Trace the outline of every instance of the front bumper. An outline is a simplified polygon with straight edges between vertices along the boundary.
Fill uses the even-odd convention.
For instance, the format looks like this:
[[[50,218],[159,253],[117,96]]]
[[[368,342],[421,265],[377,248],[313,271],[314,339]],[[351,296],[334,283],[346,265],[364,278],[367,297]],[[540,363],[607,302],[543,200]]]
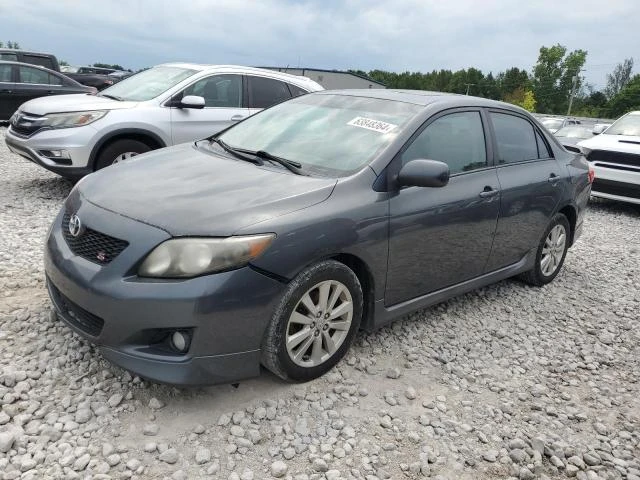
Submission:
[[[593,197],[604,198],[637,204],[640,204],[640,167],[635,167],[627,165],[620,165],[614,164],[608,165],[603,162],[597,161],[590,163],[594,170],[595,174],[595,179],[592,187],[591,194]]]
[[[93,171],[89,162],[92,146],[97,142],[98,131],[90,125],[81,127],[49,130],[39,132],[29,137],[23,137],[13,132],[10,126],[6,133],[5,141],[9,150],[35,163],[48,170],[65,177],[77,179]],[[50,151],[52,150],[66,150],[71,158],[70,160],[56,161],[41,154],[42,151]]]
[[[85,202],[77,211],[88,227],[115,236],[126,237],[130,245],[108,265],[101,266],[73,254],[62,235],[62,211],[57,217],[47,240],[45,252],[45,268],[51,299],[60,317],[77,333],[100,347],[105,358],[143,377],[160,382],[185,385],[199,385],[231,382],[259,375],[260,347],[264,330],[286,285],[247,267],[232,271],[185,280],[160,280],[139,278],[134,273],[138,263],[153,247],[169,237],[166,232],[106,211]],[[190,346],[185,354],[168,350],[156,342],[162,332],[188,331],[192,334]]]

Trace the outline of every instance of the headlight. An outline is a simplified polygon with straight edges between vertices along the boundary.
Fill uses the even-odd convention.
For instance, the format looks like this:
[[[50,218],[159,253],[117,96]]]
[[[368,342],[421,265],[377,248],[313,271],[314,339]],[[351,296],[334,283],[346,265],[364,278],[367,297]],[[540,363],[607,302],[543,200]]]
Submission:
[[[245,265],[263,253],[275,238],[275,234],[265,234],[261,235],[243,236],[224,238],[181,238],[168,240],[156,247],[146,258],[139,269],[138,275],[146,277],[183,278],[194,277],[203,274],[238,268]]]
[[[58,128],[66,128],[83,126],[94,122],[105,116],[109,111],[88,111],[64,113],[56,113],[48,114],[43,118],[39,120],[41,127]]]

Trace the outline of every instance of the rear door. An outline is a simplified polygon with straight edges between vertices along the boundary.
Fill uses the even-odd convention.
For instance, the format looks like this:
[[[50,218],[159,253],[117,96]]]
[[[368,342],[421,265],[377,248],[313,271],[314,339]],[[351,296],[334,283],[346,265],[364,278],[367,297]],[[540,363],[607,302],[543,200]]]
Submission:
[[[491,110],[488,114],[491,121],[496,151],[496,163],[501,192],[500,215],[490,259],[487,265],[487,272],[519,262],[531,249],[537,246],[562,196],[562,183],[563,169],[553,156],[547,142],[539,130],[525,117],[512,112],[497,110]]]
[[[17,101],[18,101],[15,95],[15,84],[13,80],[13,76],[14,66],[11,64],[0,64],[0,121],[8,120],[18,107]]]
[[[275,79],[251,75],[247,75],[249,103],[251,114],[254,114],[264,109],[292,98],[292,93],[287,83]],[[291,86],[295,91],[294,97],[300,95],[299,89],[295,90],[296,86]]]
[[[242,75],[234,74],[219,74],[209,76],[198,80],[172,99],[174,106],[180,98],[190,95],[201,96],[205,101],[205,108],[199,109],[181,108],[177,106],[171,107],[172,140],[174,144],[187,142],[207,137],[247,117],[250,113],[243,90],[243,80]]]

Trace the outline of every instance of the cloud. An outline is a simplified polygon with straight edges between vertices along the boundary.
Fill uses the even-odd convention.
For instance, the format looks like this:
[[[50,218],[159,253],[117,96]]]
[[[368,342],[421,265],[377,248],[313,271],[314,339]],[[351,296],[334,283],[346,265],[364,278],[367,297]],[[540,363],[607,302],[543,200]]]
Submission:
[[[79,0],[58,0],[54,2],[39,0],[4,0],[0,6],[0,17],[11,20],[3,25],[4,40],[16,40],[25,48],[52,52],[74,65],[100,61],[138,68],[163,62],[180,60],[207,63],[228,63],[346,69],[346,68],[424,71],[444,68],[455,69],[473,67],[495,72],[514,66],[530,70],[536,60],[540,46],[561,43],[571,50],[580,48],[589,51],[586,77],[601,87],[614,65],[640,51],[640,36],[636,34],[637,5],[633,0],[614,0],[607,2],[584,0],[514,2],[510,0],[459,0],[452,2],[413,0],[380,1],[348,0],[271,0],[249,1],[231,0],[178,2],[166,0],[104,0],[98,4]]]

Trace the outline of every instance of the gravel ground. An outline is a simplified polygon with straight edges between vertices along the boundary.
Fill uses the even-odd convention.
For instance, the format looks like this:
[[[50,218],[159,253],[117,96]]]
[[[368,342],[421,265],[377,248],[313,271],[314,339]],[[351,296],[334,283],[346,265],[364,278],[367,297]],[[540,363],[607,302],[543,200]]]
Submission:
[[[192,479],[368,479],[408,478],[465,479],[516,478],[640,479],[640,208],[602,201],[590,206],[583,237],[569,253],[563,271],[553,284],[537,290],[511,279],[405,317],[375,334],[359,336],[349,356],[326,377],[303,385],[287,385],[266,372],[259,378],[239,384],[196,389],[180,389],[146,382],[106,362],[98,352],[62,325],[52,313],[43,284],[42,247],[47,228],[72,185],[8,152],[0,137],[0,369],[0,479],[149,478]]]

